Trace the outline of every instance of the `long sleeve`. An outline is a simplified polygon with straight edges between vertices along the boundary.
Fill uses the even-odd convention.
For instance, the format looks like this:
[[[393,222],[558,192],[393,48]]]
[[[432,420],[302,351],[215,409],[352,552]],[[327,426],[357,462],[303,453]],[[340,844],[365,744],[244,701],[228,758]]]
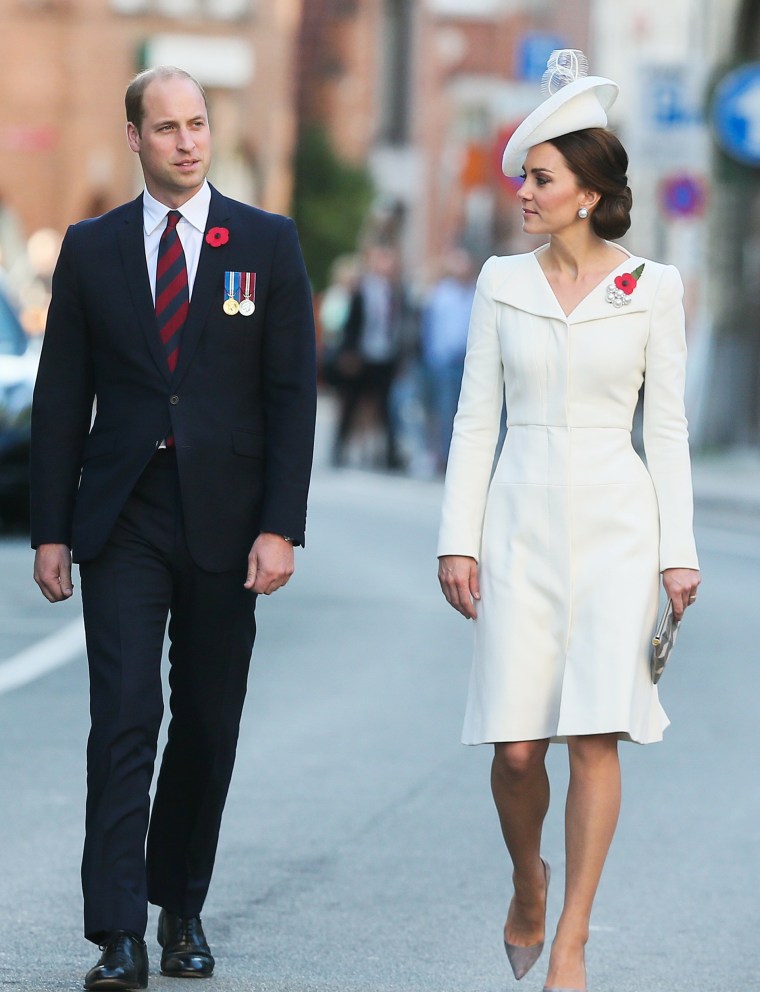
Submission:
[[[676,268],[667,265],[664,270],[653,304],[646,350],[643,433],[648,468],[654,484],[658,502],[660,522],[660,570],[675,567],[699,568],[693,533],[693,503],[687,423],[684,410],[686,348],[682,282]]]
[[[486,501],[498,436],[503,399],[503,372],[497,326],[497,306],[492,291],[493,269],[496,257],[485,262],[478,280],[470,323],[463,379],[447,469],[438,548],[438,555],[457,554],[479,559]]]
[[[267,308],[263,379],[265,395],[266,441],[266,470],[261,523],[261,530],[287,535],[299,544],[304,544],[308,492],[312,460],[316,404],[315,339],[310,288],[294,223],[288,220],[283,222],[275,251],[273,286]]]
[[[90,423],[95,392],[90,346],[86,322],[80,303],[71,229],[64,240],[53,278],[53,293],[34,394],[32,418],[31,473],[31,540],[34,547],[44,543],[72,544],[72,518],[81,468],[82,454]]]

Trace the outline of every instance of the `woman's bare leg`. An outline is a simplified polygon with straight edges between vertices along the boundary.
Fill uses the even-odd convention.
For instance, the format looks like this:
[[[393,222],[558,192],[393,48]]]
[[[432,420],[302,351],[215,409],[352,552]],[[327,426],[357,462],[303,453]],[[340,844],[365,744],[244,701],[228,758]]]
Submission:
[[[549,782],[544,763],[549,740],[501,743],[495,745],[491,777],[492,791],[506,845],[513,864],[514,896],[510,905],[504,932],[505,940],[514,945],[529,946],[544,940],[546,894],[544,870],[540,857],[540,847],[542,827],[549,803]]]
[[[550,957],[547,986],[554,989],[586,989],[584,950],[588,939],[591,910],[605,861],[618,821],[621,791],[617,738],[615,734],[576,736],[569,739],[570,781],[567,798],[565,823],[566,839],[566,872],[565,899]]]

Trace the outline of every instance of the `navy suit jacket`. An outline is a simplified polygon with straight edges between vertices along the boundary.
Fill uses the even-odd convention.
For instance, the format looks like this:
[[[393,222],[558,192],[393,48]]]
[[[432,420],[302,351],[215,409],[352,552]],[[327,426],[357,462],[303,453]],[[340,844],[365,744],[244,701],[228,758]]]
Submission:
[[[164,436],[174,435],[187,543],[195,562],[214,572],[244,566],[253,540],[262,531],[278,533],[303,543],[312,454],[316,400],[314,327],[310,289],[293,221],[226,198],[212,188],[207,230],[219,226],[230,232],[227,244],[214,246],[204,240],[175,372],[169,372],[158,331],[145,258],[142,196],[100,217],[71,226],[65,237],[53,279],[53,292],[35,391],[32,420],[32,544],[66,543],[77,561],[91,560],[101,551],[129,494]],[[229,316],[223,311],[225,271],[255,272],[255,314]]]

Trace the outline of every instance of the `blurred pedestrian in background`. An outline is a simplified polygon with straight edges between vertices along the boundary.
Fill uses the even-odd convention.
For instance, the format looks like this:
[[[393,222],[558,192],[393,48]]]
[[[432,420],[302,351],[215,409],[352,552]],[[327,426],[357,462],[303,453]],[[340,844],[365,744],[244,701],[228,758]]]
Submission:
[[[24,256],[18,259],[10,274],[12,282],[17,289],[21,303],[21,319],[27,333],[33,336],[41,336],[44,332],[48,309],[51,297],[53,272],[60,252],[62,238],[59,232],[50,228],[41,228],[34,232],[28,239]]]
[[[332,346],[338,342],[346,325],[353,297],[361,275],[361,262],[358,255],[348,254],[337,257],[331,266],[330,281],[319,302],[318,313],[322,334],[323,345],[327,347]]]
[[[397,433],[398,426],[390,404],[391,389],[405,349],[409,312],[409,303],[400,276],[398,253],[393,247],[373,246],[365,251],[363,272],[352,296],[336,359],[339,387],[339,412],[332,454],[333,465],[340,466],[346,464],[347,448],[363,411],[372,416],[364,431],[377,431],[381,437],[382,465],[392,469],[402,467],[403,462],[399,448]]]
[[[619,740],[658,742],[668,722],[651,677],[647,653],[658,607],[658,572],[678,618],[694,600],[700,579],[692,529],[692,500],[688,440],[683,401],[686,357],[682,283],[676,269],[630,254],[611,242],[629,230],[631,201],[625,150],[606,126],[606,113],[619,91],[613,81],[585,75],[582,52],[554,52],[545,79],[550,95],[518,128],[504,151],[504,173],[526,177],[518,193],[526,234],[548,236],[549,243],[533,253],[488,260],[479,277],[461,395],[447,473],[439,548],[439,579],[449,604],[475,622],[475,651],[463,737],[465,744],[493,743],[492,790],[513,870],[514,893],[502,934],[514,977],[521,979],[542,953],[550,869],[541,856],[542,827],[550,799],[545,758],[550,741],[567,741],[571,773],[565,815],[565,899],[553,943],[544,992],[583,992],[586,988],[585,950],[593,901],[618,818],[620,802]],[[630,444],[632,418],[643,380],[646,468]],[[494,472],[493,460],[505,390],[509,417],[506,441]]]
[[[7,273],[11,271],[18,260],[23,259],[25,252],[24,239],[19,219],[1,190],[0,193],[0,269]]]
[[[32,544],[36,547],[35,578],[48,601],[57,602],[72,596],[71,561],[79,562],[91,692],[86,831],[82,870],[86,938],[101,946],[102,956],[85,978],[85,989],[145,989],[149,977],[145,934],[148,901],[161,907],[158,926],[162,973],[177,977],[208,977],[215,965],[199,918],[212,875],[221,818],[230,782],[254,636],[256,594],[270,594],[287,583],[294,569],[293,544],[303,544],[315,416],[315,366],[311,292],[292,221],[228,199],[206,183],[212,150],[205,96],[197,81],[181,70],[164,66],[139,74],[126,90],[127,138],[142,167],[146,189],[135,201],[68,229],[58,261],[34,402],[32,453]],[[168,617],[171,719],[152,809],[149,796],[162,712],[161,657]]]
[[[340,371],[336,363],[344,340],[344,334],[352,300],[361,276],[361,260],[359,255],[347,254],[337,257],[331,267],[329,284],[318,300],[316,310],[318,321],[319,343],[319,363],[321,379],[328,385],[334,386],[339,384],[341,380]]]
[[[442,273],[423,302],[421,318],[420,355],[428,428],[428,438],[436,472],[445,470],[461,384],[469,323],[475,291],[475,274],[473,259],[465,249],[454,249],[446,255],[442,263]]]

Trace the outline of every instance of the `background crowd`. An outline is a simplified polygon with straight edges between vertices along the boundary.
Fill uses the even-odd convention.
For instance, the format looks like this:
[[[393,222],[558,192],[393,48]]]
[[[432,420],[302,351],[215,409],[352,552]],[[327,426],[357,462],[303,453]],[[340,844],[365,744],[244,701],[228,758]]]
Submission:
[[[321,329],[322,378],[335,395],[338,407],[332,453],[333,465],[373,465],[425,476],[444,472],[462,375],[469,319],[474,294],[475,274],[473,260],[465,249],[455,249],[442,258],[429,282],[417,286],[404,278],[397,253],[391,246],[370,246],[359,255],[337,259],[330,284],[317,305]]]

